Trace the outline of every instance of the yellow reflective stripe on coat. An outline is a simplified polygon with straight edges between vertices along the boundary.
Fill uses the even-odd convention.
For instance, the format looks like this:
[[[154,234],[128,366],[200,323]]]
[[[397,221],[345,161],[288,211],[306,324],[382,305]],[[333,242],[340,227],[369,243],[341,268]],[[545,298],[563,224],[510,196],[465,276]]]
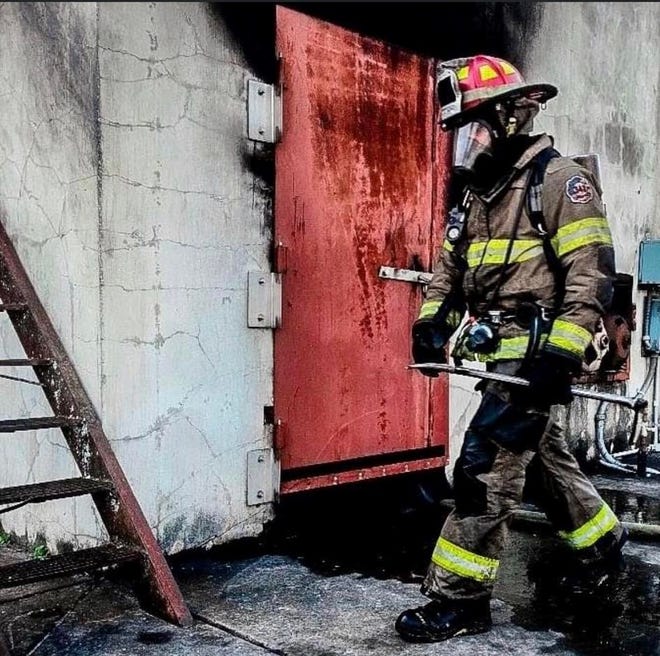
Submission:
[[[496,351],[491,354],[475,354],[476,360],[482,362],[486,362],[500,360],[523,359],[527,350],[530,335],[526,334],[521,336],[501,339]],[[543,346],[549,337],[545,334],[540,335],[539,347]]]
[[[422,304],[418,318],[418,319],[434,317],[443,302],[442,300],[429,300],[431,301],[426,301]],[[455,328],[459,326],[463,318],[463,314],[457,310],[453,309],[448,312],[445,322],[449,326]]]
[[[506,260],[506,254],[511,240],[505,239],[493,239],[485,242],[477,242],[470,244],[467,253],[467,263],[469,268],[473,268],[480,265],[492,265],[503,264]],[[511,249],[511,253],[509,257],[509,263],[523,262],[543,254],[543,244],[541,239],[532,239],[530,240],[514,240]]]
[[[431,317],[434,316],[440,307],[443,301],[441,300],[430,300],[424,302],[421,307],[418,319]]]
[[[483,582],[494,582],[499,566],[499,561],[470,552],[440,537],[437,542],[432,557],[432,562],[438,566],[460,576]]]
[[[603,217],[589,217],[574,221],[559,228],[555,236],[552,240],[553,246],[559,258],[569,253],[585,246],[592,244],[612,245],[612,239],[607,219]]]
[[[445,239],[443,243],[443,249],[449,252],[453,252],[454,251],[454,247],[452,243]]]
[[[556,319],[553,324],[551,332],[548,340],[548,344],[555,346],[570,353],[574,354],[581,358],[584,354],[586,348],[592,339],[592,335],[589,331],[574,323],[560,319]]]
[[[594,517],[577,529],[571,532],[560,531],[559,535],[564,539],[575,549],[581,549],[586,548],[592,545],[599,539],[604,536],[609,532],[618,524],[618,520],[616,516],[605,502],[600,510]]]

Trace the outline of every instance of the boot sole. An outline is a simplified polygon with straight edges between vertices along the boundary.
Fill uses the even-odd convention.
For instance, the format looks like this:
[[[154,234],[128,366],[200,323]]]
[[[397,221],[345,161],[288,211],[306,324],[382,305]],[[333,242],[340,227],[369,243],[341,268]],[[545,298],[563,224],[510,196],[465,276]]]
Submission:
[[[420,635],[398,633],[406,642],[423,643],[441,642],[452,638],[483,633],[489,631],[492,627],[491,623],[477,624],[467,627],[463,627],[453,632],[449,632],[441,634],[430,635],[428,634]]]

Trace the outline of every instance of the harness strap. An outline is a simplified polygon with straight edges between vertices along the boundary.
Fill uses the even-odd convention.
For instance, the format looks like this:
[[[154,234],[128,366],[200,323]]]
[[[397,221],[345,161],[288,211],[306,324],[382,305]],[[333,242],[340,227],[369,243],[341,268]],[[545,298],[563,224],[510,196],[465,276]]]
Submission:
[[[543,248],[546,259],[557,280],[561,281],[563,276],[559,259],[551,243],[551,236],[548,232],[543,212],[542,200],[543,184],[547,167],[552,159],[562,156],[554,147],[548,147],[540,152],[534,159],[532,163],[532,178],[527,197],[528,211],[532,225],[541,235]]]

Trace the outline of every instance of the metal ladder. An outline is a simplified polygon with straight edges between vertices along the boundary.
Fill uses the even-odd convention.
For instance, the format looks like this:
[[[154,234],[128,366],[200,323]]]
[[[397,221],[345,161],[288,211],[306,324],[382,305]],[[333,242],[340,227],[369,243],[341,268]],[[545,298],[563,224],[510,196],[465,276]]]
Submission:
[[[0,488],[0,505],[14,507],[69,497],[90,495],[107,530],[109,541],[103,545],[48,557],[42,560],[31,560],[0,567],[0,588],[12,587],[72,574],[113,570],[130,564],[132,573],[139,572],[132,580],[138,598],[145,609],[175,624],[188,627],[192,622],[192,617],[153,533],[147,522],[105,434],[100,420],[56,331],[38,297],[4,227],[0,222],[0,311],[7,314],[25,351],[26,359],[0,360],[0,367],[28,367],[33,370],[53,411],[53,416],[0,420],[0,433],[60,428],[79,470],[81,477]],[[12,376],[0,374],[3,379],[22,380]]]

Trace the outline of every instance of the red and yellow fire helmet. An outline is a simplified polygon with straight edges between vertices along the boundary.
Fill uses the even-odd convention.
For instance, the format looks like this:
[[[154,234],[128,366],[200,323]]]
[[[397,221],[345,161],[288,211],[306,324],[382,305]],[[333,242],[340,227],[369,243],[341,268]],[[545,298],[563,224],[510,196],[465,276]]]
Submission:
[[[506,100],[513,100],[524,97],[542,103],[556,96],[558,91],[555,86],[543,83],[537,84],[527,84],[519,71],[510,63],[502,59],[485,55],[478,55],[440,62],[437,67],[437,93],[441,108],[441,122],[443,129],[451,129],[464,124],[472,119],[478,109],[483,108],[484,104]]]

